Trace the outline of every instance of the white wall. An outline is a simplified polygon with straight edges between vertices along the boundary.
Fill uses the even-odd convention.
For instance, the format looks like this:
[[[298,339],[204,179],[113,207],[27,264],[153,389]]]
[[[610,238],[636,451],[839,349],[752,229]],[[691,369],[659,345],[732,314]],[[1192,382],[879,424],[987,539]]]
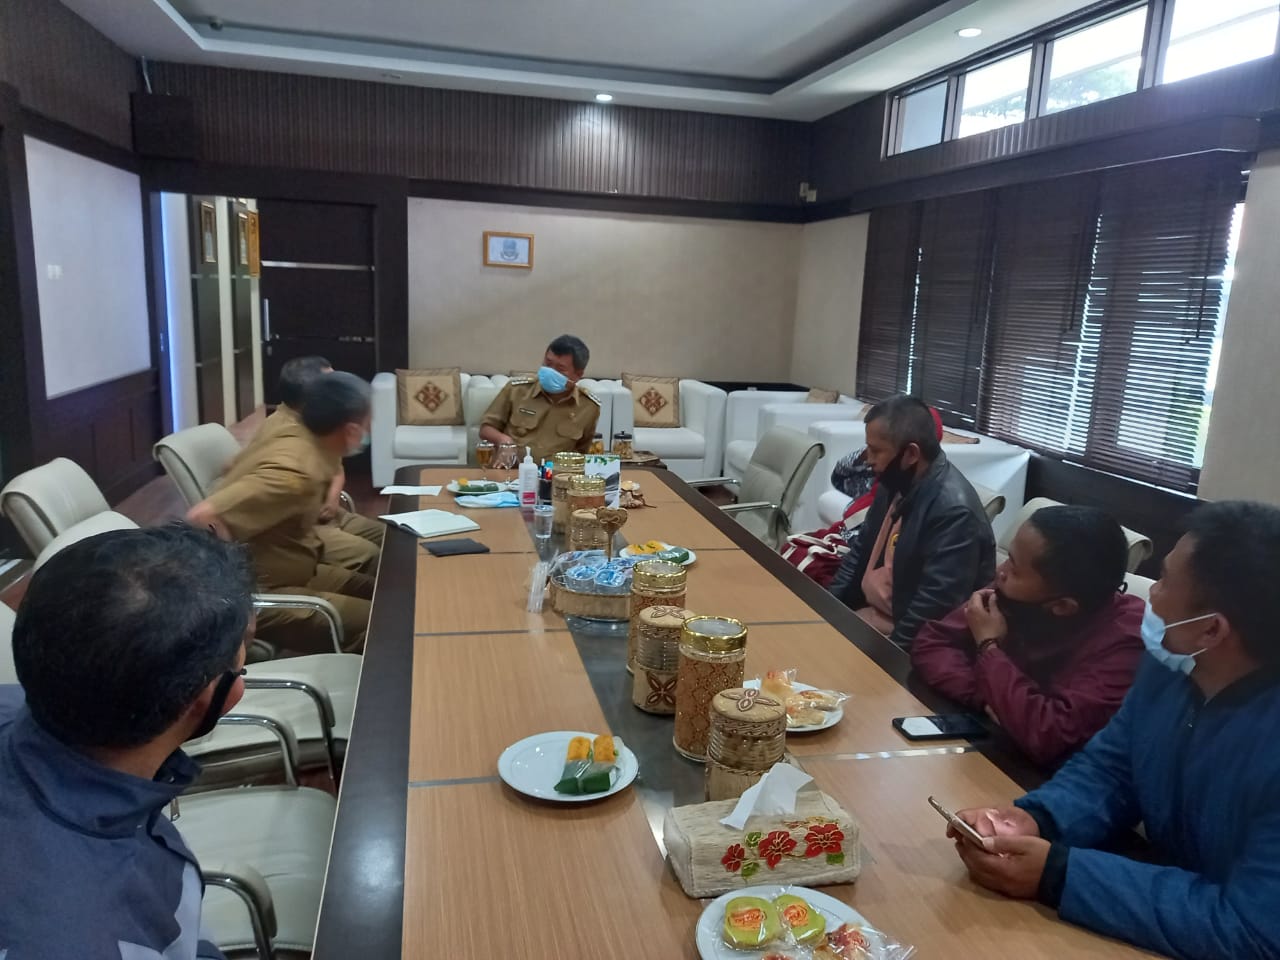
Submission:
[[[802,236],[794,340],[790,379],[800,385],[837,390],[852,396],[856,390],[856,368],[869,213],[804,225]]]
[[[801,227],[797,225],[623,215],[411,198],[408,208],[410,289],[409,351],[411,364],[422,367],[459,365],[466,371],[499,372],[536,367],[550,338],[565,331],[580,335],[593,351],[589,376],[616,377],[622,371],[703,378],[776,381],[790,379]],[[481,247],[484,230],[534,234],[534,268],[530,271],[482,266]]]
[[[47,396],[53,397],[144,370],[152,365],[147,299],[140,181],[132,174],[29,137],[25,138]]]
[[[1250,498],[1280,504],[1280,445],[1275,442],[1274,413],[1280,406],[1280,314],[1280,248],[1275,243],[1274,228],[1280,220],[1280,150],[1261,153],[1252,167],[1245,202],[1245,212],[1224,332],[1199,494],[1204,499]]]
[[[165,257],[164,261],[168,330],[168,359],[171,383],[174,431],[184,429],[199,424],[195,361],[194,308],[193,304],[188,196],[181,194],[163,193],[162,198],[162,223]]]

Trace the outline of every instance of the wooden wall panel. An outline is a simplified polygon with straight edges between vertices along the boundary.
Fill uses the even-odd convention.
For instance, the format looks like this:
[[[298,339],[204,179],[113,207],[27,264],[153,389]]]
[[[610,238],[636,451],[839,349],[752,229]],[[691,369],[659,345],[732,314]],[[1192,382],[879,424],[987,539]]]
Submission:
[[[117,503],[159,472],[151,456],[151,444],[161,436],[158,372],[154,368],[48,400],[45,411],[45,430],[38,441],[36,463],[60,456],[72,459],[89,473],[110,503]]]
[[[193,99],[207,163],[393,175],[413,179],[622,196],[797,206],[797,185],[807,177],[809,125],[795,122],[467,92],[158,62],[151,73],[155,91]]]
[[[137,68],[132,57],[56,0],[0,0],[0,80],[17,87],[23,105],[41,114],[97,136],[119,147],[131,147],[130,93],[137,88]]]

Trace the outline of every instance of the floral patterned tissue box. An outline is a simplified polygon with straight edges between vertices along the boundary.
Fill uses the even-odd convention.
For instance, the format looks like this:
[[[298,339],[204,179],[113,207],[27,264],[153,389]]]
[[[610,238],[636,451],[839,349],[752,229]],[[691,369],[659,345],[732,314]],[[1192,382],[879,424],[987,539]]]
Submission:
[[[664,825],[664,839],[670,862],[686,894],[696,898],[711,897],[756,884],[798,884],[809,886],[852,882],[860,873],[858,823],[828,795],[813,789],[798,792],[794,814],[752,818],[741,831],[719,823],[736,807],[736,799],[677,807],[668,812]]]

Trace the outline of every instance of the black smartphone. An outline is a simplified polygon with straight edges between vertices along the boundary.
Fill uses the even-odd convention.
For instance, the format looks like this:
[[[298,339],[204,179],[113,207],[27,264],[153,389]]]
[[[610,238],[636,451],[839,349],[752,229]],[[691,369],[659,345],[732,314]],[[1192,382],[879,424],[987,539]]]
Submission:
[[[918,741],[964,739],[974,739],[987,736],[987,732],[977,717],[967,714],[951,714],[909,717],[901,717],[893,719],[892,724],[907,740]]]

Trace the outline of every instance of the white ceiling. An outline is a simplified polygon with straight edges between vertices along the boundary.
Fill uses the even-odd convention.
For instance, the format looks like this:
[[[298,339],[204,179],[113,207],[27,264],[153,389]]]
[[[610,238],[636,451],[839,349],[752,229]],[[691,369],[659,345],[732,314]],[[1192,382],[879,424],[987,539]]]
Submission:
[[[605,90],[623,104],[811,120],[908,81],[1087,5],[1083,0],[717,0],[646,0],[640,4],[594,0],[179,0],[61,0],[126,50],[152,59],[567,99],[588,99]],[[978,40],[961,40],[954,31],[971,25],[985,31]]]

